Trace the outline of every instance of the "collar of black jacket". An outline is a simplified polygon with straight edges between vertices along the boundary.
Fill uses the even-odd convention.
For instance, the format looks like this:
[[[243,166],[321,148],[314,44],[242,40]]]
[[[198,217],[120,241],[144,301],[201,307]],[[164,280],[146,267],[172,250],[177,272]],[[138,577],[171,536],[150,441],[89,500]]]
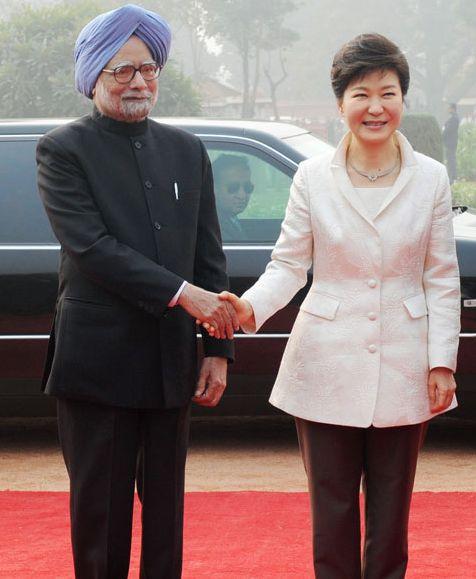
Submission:
[[[106,130],[117,134],[121,134],[127,136],[135,136],[143,134],[147,131],[149,123],[149,119],[147,118],[142,121],[130,123],[119,121],[103,115],[95,106],[92,113],[92,116],[93,121]]]

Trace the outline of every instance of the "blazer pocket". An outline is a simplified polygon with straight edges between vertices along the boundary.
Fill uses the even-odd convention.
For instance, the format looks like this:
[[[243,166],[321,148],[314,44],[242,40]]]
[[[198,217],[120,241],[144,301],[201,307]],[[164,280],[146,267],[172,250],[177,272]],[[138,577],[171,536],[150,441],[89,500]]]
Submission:
[[[314,291],[310,291],[301,305],[300,309],[306,312],[319,317],[330,320],[334,320],[336,316],[340,303],[338,300],[330,296]]]
[[[415,318],[414,319],[422,317],[428,314],[428,310],[426,302],[425,294],[422,293],[415,296],[413,296],[404,300],[403,303],[409,314],[411,318]]]

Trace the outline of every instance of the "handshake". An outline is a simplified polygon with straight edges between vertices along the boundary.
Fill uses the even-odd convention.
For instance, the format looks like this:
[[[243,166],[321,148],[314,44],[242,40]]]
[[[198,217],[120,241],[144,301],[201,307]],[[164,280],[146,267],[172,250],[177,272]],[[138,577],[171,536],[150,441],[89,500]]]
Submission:
[[[228,291],[224,291],[218,294],[200,288],[189,283],[185,287],[180,296],[177,303],[195,319],[197,324],[202,325],[211,337],[233,339],[234,332],[245,326],[253,327],[254,323],[254,314],[251,304]]]

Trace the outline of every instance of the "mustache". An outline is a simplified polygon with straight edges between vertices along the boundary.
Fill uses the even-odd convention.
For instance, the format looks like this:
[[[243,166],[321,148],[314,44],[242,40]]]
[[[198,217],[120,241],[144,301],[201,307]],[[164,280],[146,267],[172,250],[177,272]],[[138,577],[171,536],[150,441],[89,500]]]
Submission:
[[[136,90],[132,90],[126,92],[121,95],[121,99],[136,98],[138,97],[143,98],[151,99],[153,97],[153,93],[152,92],[147,90],[143,91]]]

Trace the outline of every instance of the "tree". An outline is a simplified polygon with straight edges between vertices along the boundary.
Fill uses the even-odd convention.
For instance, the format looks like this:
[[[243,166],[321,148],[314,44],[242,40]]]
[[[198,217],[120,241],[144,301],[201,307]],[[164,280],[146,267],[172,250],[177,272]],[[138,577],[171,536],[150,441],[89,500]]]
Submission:
[[[17,117],[62,116],[78,116],[91,110],[91,102],[74,89],[74,73],[73,50],[77,34],[90,19],[105,9],[105,2],[96,0],[84,0],[80,2],[67,2],[63,2],[41,7],[24,6],[12,13],[8,19],[0,22],[0,84],[2,88],[0,96],[0,116],[7,118]],[[161,115],[191,115],[200,113],[200,101],[190,82],[177,68],[174,63],[168,62],[160,81],[159,107]]]
[[[277,101],[277,90],[279,86],[285,81],[288,75],[285,65],[285,60],[282,51],[279,51],[279,59],[281,67],[281,75],[276,81],[273,77],[270,71],[271,65],[271,54],[269,54],[268,59],[268,65],[265,66],[263,70],[269,84],[272,103],[274,115],[274,120],[279,121],[280,119],[279,111]]]
[[[297,7],[292,0],[274,0],[274,2],[257,2],[253,0],[203,0],[203,5],[205,12],[206,33],[232,45],[238,53],[241,60],[243,84],[243,97],[242,118],[250,118],[254,117],[254,108],[261,69],[261,58],[263,50],[276,50],[281,49],[293,42],[297,37],[296,33],[284,27],[284,16]]]
[[[379,32],[394,40],[404,51],[410,63],[412,80],[410,89],[409,102],[417,105],[416,109],[436,115],[442,122],[445,106],[443,100],[456,100],[475,82],[476,60],[476,4],[470,0],[401,0],[397,3],[393,0],[368,0],[363,4],[348,0],[320,0],[318,4],[313,0],[306,0],[295,22],[301,32],[301,39],[290,51],[294,66],[293,86],[296,94],[304,94],[329,98],[331,94],[329,76],[332,57],[342,44],[362,32]]]

